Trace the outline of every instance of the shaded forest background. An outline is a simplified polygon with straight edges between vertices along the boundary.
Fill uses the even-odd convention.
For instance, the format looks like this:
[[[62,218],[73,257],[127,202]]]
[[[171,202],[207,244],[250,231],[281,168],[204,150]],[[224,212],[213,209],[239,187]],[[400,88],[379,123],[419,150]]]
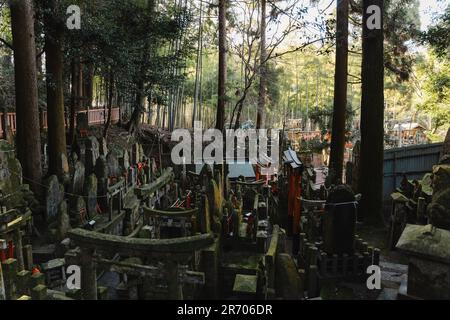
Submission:
[[[176,127],[191,127],[193,119],[203,121],[206,128],[214,125],[217,105],[218,7],[215,2],[190,0],[174,1],[133,1],[129,0],[109,1],[35,1],[35,21],[39,98],[39,109],[47,109],[47,94],[45,80],[45,34],[50,32],[45,16],[52,6],[56,8],[55,23],[64,24],[67,17],[65,10],[70,4],[79,4],[82,14],[82,30],[69,30],[63,27],[64,34],[56,35],[63,54],[64,102],[66,115],[75,109],[108,105],[108,96],[112,99],[111,105],[122,107],[123,120],[136,119],[143,116],[142,120],[169,129]],[[303,129],[330,129],[333,104],[333,82],[335,35],[335,10],[330,10],[318,16],[318,8],[324,8],[324,1],[288,1],[267,2],[267,50],[271,53],[266,65],[267,90],[266,127],[283,127],[287,119],[312,119],[302,122]],[[435,17],[434,25],[426,32],[421,31],[418,0],[385,0],[385,82],[386,120],[392,125],[399,122],[418,122],[429,128],[429,136],[435,141],[442,140],[450,122],[448,89],[449,91],[448,28],[449,8]],[[258,104],[258,78],[260,59],[260,1],[230,1],[227,10],[227,73],[225,113],[225,123],[236,122],[236,105],[244,98],[239,123],[255,124]],[[359,1],[350,1],[350,21],[348,95],[349,129],[358,125],[361,96],[361,10]],[[14,111],[14,74],[10,10],[6,0],[0,3],[0,103],[10,111]],[[72,90],[80,76],[83,87],[79,92]]]

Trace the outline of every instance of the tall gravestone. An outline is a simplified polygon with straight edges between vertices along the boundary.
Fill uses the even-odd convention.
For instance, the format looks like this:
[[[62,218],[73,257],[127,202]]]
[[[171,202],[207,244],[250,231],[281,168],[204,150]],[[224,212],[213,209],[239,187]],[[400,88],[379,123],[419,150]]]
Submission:
[[[100,207],[102,211],[106,210],[107,206],[106,196],[107,192],[108,182],[108,175],[109,177],[108,167],[106,159],[106,157],[102,156],[100,156],[97,160],[95,168],[95,174],[97,178],[97,188],[98,200]]]
[[[59,206],[64,199],[64,187],[60,184],[56,175],[52,175],[47,179],[46,186],[46,219],[51,220],[55,219],[57,215]]]
[[[95,165],[97,160],[100,155],[99,144],[98,140],[95,137],[91,136],[86,140],[85,145],[85,164],[86,174],[90,174],[94,172]]]
[[[72,153],[77,155],[77,159],[81,160],[82,162],[85,157],[86,153],[85,139],[79,138],[77,135],[73,144],[72,151]],[[72,157],[72,161],[74,161],[74,158],[72,154]]]
[[[83,193],[83,189],[85,177],[85,166],[79,161],[78,160],[75,164],[73,177],[71,187],[71,193],[78,195],[84,194]]]
[[[107,140],[103,137],[102,136],[100,143],[100,155],[106,156],[108,153]]]
[[[95,174],[90,174],[86,179],[84,190],[85,190],[86,201],[87,211],[90,217],[94,217],[96,215],[97,197],[97,191],[98,187],[97,178]]]
[[[67,235],[67,232],[71,229],[70,222],[70,218],[68,214],[68,210],[66,201],[62,201],[59,205],[58,207],[57,218],[57,224],[56,237],[58,241],[61,241],[65,239]]]
[[[119,164],[122,169],[122,172],[127,172],[130,166],[130,163],[129,154],[127,150],[123,150],[123,154],[122,155],[119,159]]]
[[[352,176],[351,174],[352,179],[351,184],[353,192],[358,193],[359,191],[359,178],[360,158],[360,141],[358,140],[355,144],[352,155]]]
[[[120,177],[121,175],[121,171],[118,159],[117,158],[114,154],[113,152],[109,152],[106,158],[108,170],[108,176],[111,177]]]
[[[72,212],[74,215],[75,220],[81,224],[82,225],[88,222],[88,217],[86,209],[86,204],[83,197],[82,196],[78,196],[76,200],[76,204],[74,210],[72,210]]]

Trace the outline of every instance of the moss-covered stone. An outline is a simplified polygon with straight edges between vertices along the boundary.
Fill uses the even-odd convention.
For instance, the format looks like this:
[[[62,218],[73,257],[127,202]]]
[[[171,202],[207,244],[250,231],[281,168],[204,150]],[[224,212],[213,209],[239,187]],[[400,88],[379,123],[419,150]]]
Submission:
[[[437,261],[440,261],[450,263],[450,231],[432,227],[431,225],[426,226],[416,225],[407,225],[400,238],[397,244],[397,248],[413,255],[424,257]]]
[[[31,292],[31,296],[33,300],[46,300],[47,298],[47,287],[44,285],[38,285],[32,289]]]
[[[257,290],[257,276],[255,275],[249,275],[237,274],[235,280],[233,288],[233,292],[237,293],[252,294],[256,294]]]
[[[8,142],[4,140],[0,140],[0,189],[4,196],[8,195],[4,201],[4,205],[8,208],[15,208],[20,207],[25,205],[22,192],[20,192],[20,187],[22,184],[22,168],[19,162],[15,156],[15,150]]]

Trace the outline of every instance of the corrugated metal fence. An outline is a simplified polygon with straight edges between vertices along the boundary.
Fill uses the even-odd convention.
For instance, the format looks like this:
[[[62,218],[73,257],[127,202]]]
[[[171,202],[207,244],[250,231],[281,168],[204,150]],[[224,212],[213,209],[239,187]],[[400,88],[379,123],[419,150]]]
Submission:
[[[434,144],[418,145],[400,148],[386,150],[384,154],[384,195],[385,199],[388,198],[393,191],[400,186],[400,183],[404,174],[411,180],[416,179],[422,179],[425,174],[432,171],[432,167],[438,163],[440,158],[443,146],[443,142]]]

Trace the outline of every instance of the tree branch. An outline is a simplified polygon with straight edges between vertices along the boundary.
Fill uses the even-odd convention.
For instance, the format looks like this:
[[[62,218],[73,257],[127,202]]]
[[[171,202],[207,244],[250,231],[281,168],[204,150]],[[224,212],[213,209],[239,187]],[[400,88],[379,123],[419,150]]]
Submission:
[[[2,38],[0,38],[0,42],[2,43],[7,47],[13,51],[14,51],[14,49],[12,45],[4,39]]]

